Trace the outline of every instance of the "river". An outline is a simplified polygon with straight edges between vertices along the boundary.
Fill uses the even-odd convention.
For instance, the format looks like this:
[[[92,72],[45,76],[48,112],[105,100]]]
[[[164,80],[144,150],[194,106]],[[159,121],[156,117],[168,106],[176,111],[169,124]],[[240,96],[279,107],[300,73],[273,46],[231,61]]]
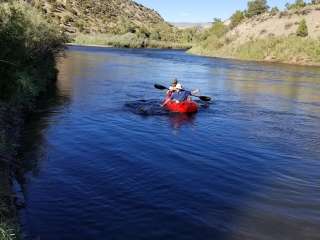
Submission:
[[[19,180],[26,207],[19,212],[23,235],[27,239],[56,240],[89,239],[176,239],[320,239],[320,68],[248,62],[193,56],[182,51],[141,49],[137,50],[72,46],[66,52],[66,56],[59,61],[58,96],[42,105],[29,121],[24,132],[24,146],[20,153],[24,168],[24,180]],[[192,116],[166,113],[159,105],[164,93],[154,88],[154,83],[168,85],[176,76],[187,89],[200,89],[202,94],[214,98],[209,104],[199,102],[200,106],[199,112]]]

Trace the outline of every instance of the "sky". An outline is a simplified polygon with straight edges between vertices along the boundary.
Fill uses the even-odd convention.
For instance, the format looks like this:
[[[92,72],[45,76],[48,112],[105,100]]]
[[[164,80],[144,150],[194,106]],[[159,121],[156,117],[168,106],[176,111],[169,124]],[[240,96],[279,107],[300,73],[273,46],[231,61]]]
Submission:
[[[236,10],[242,10],[246,9],[248,0],[134,0],[137,2],[142,4],[147,7],[154,9],[159,12],[162,17],[167,21],[172,22],[211,22],[215,17],[220,18],[224,20],[229,18]],[[295,0],[268,0],[268,5],[272,7],[276,6],[282,10],[287,2],[291,3]]]

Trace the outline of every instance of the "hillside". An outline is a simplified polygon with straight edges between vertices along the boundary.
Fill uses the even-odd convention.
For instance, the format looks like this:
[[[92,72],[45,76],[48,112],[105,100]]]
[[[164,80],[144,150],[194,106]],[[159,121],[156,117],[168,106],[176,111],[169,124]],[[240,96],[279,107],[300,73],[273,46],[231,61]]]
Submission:
[[[149,47],[156,48],[190,48],[193,37],[194,30],[186,32],[175,27],[165,21],[157,12],[131,0],[30,0],[26,0],[43,13],[47,17],[48,21],[58,24],[73,39],[73,43],[77,44],[92,45],[105,45],[118,47],[141,48],[145,48]]]
[[[97,0],[93,1],[89,0],[28,0],[31,4],[42,11],[48,18],[57,23],[69,33],[112,33],[116,34],[123,33],[130,31],[134,32],[137,29],[154,27],[159,24],[163,24],[169,27],[169,26],[157,12],[133,1],[129,0]]]
[[[225,33],[220,36],[216,36],[211,30],[205,40],[198,43],[190,52],[196,54],[219,57],[232,58],[248,60],[269,61],[289,63],[305,65],[320,65],[320,4],[314,4],[300,8],[283,11],[277,11],[275,12],[269,11],[250,18],[246,18],[233,28],[225,25]],[[305,19],[308,34],[305,38],[297,36],[297,32],[299,25]]]
[[[304,8],[281,12],[273,13],[265,13],[250,19],[246,20],[232,30],[228,32],[226,36],[231,39],[234,39],[240,44],[247,42],[253,39],[262,39],[266,37],[286,37],[291,35],[295,35],[299,24],[301,20],[305,19],[308,27],[309,34],[308,36],[312,39],[318,39],[320,36],[320,5],[315,5],[313,6],[308,6]]]

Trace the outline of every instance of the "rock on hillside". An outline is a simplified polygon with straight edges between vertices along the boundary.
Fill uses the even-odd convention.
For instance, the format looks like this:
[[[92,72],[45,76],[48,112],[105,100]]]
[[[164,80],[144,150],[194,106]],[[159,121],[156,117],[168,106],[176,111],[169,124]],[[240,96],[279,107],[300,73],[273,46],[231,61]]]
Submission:
[[[238,44],[240,44],[256,39],[262,39],[267,37],[276,36],[286,36],[295,35],[299,24],[302,19],[305,19],[308,27],[309,37],[313,39],[320,39],[320,5],[311,5],[304,8],[276,13],[276,14],[267,13],[248,19],[227,33],[227,36],[229,39],[236,40]]]
[[[133,32],[137,29],[153,27],[158,24],[164,24],[170,27],[157,12],[131,0],[62,0],[26,0],[34,6],[42,11],[48,18],[57,23],[70,33],[84,32],[85,33],[120,33]]]

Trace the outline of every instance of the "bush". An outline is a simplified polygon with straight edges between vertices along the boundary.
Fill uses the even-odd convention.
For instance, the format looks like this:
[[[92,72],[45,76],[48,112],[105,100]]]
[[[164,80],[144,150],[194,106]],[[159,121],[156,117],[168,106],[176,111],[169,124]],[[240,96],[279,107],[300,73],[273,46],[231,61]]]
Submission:
[[[276,7],[273,7],[270,11],[271,16],[272,15],[276,15],[279,11],[280,10]]]
[[[286,4],[286,8],[289,10],[294,9],[298,9],[302,8],[306,6],[306,2],[305,4],[304,0],[296,0],[295,3],[292,4],[288,3]]]
[[[0,74],[1,78],[0,85],[0,100],[8,100],[14,97],[18,97],[26,101],[30,100],[37,96],[42,92],[46,90],[49,80],[55,79],[56,70],[55,69],[55,57],[63,48],[63,44],[67,39],[65,35],[61,33],[58,27],[47,22],[39,13],[39,12],[26,3],[13,1],[10,3],[0,3],[0,58],[1,62],[0,67]]]
[[[215,18],[213,22],[212,26],[210,30],[210,33],[215,36],[219,38],[223,36],[228,30],[227,26],[220,20],[222,19]]]
[[[266,0],[253,0],[248,2],[247,17],[249,17],[249,18],[254,16],[259,15],[268,11],[269,7]]]
[[[100,45],[117,47],[132,48],[165,48],[186,49],[191,48],[191,45],[186,43],[182,43],[166,41],[161,40],[161,41],[154,40],[146,38],[140,38],[135,34],[131,33],[127,33],[122,35],[104,34],[97,34],[93,35],[79,34],[75,37],[74,41],[76,44],[93,45]]]
[[[5,223],[0,223],[0,239],[3,240],[13,240],[18,239],[17,234],[18,236],[16,229],[15,229],[7,224]]]
[[[302,37],[307,37],[308,35],[308,28],[306,22],[306,21],[304,18],[299,24],[296,34],[297,36]]]
[[[232,15],[230,19],[231,21],[230,27],[233,28],[240,24],[243,20],[244,20],[245,16],[243,12],[238,10],[239,11],[237,11]]]

